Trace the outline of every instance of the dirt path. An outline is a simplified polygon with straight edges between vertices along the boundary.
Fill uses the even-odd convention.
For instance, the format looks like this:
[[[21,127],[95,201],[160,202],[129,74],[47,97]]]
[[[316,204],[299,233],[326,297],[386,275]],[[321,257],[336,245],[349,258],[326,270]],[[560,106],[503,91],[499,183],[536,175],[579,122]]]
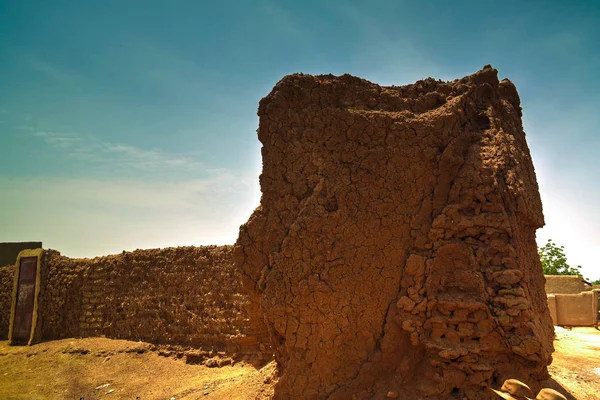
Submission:
[[[241,363],[220,368],[211,368],[201,365],[186,364],[183,358],[161,356],[146,343],[98,338],[70,339],[46,342],[30,347],[9,347],[6,341],[0,342],[0,399],[12,400],[81,399],[87,400],[106,399],[208,399],[255,399],[262,391],[268,395],[269,387],[262,382],[273,370],[272,365],[259,370],[251,365]],[[240,388],[239,395],[229,395],[229,388]],[[219,393],[226,393],[225,398]]]
[[[554,388],[564,393],[569,399],[600,399],[600,331],[593,328],[574,328],[570,330],[556,327],[555,351],[552,365],[548,368],[555,384]],[[551,381],[548,386],[552,385]]]
[[[271,378],[274,368],[273,362],[259,370],[250,364],[240,363],[220,368],[210,368],[200,365],[186,364],[184,358],[162,356],[149,345],[145,343],[97,338],[69,339],[42,343],[31,347],[12,347],[0,341],[0,399],[13,400],[40,400],[73,399],[77,400],[124,399],[152,400],[157,399],[260,400],[269,399],[272,394]],[[545,384],[565,393],[571,399],[600,399],[600,332],[592,328],[577,328],[570,330],[558,328],[555,346],[554,362],[550,369],[553,379]]]

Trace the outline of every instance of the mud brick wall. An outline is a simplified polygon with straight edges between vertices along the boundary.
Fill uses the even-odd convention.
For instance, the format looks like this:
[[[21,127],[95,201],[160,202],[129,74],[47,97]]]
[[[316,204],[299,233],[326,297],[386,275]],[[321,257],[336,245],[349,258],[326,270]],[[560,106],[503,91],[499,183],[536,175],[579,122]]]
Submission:
[[[207,246],[141,250],[91,259],[70,259],[53,250],[45,251],[42,266],[42,291],[40,295],[40,315],[43,339],[71,337],[103,336],[114,338],[146,341],[155,343],[178,344],[232,352],[263,352],[268,356],[268,334],[262,323],[251,316],[254,312],[241,288],[240,278],[233,265],[231,246]]]
[[[505,378],[520,378],[538,389],[551,361],[553,329],[544,291],[544,279],[535,241],[535,230],[545,224],[535,174],[522,126],[520,101],[515,86],[508,80],[499,81],[496,70],[488,66],[475,74],[447,83],[430,78],[403,87],[383,87],[356,77],[294,74],[283,78],[260,103],[258,137],[262,145],[261,204],[242,228],[235,248],[235,261],[245,271],[247,289],[254,291],[271,331],[280,375],[275,391],[276,399],[380,399],[392,390],[401,398],[493,398],[486,386],[501,385]]]
[[[598,315],[600,303],[600,290],[598,289],[575,294],[554,294],[548,295],[548,302],[551,315],[554,324],[560,326],[595,326],[598,322]]]
[[[547,294],[577,294],[584,291],[588,291],[593,289],[592,286],[585,284],[582,276],[572,275],[545,275],[546,282],[545,289]]]
[[[0,340],[6,340],[8,337],[9,324],[11,305],[11,298],[13,287],[14,265],[8,265],[0,268]]]
[[[41,330],[40,336],[44,339],[50,339],[81,336],[78,324],[81,305],[83,286],[83,275],[87,268],[88,259],[77,260],[62,256],[55,250],[45,250],[42,257],[41,268],[41,289],[38,301],[38,312],[39,326]]]

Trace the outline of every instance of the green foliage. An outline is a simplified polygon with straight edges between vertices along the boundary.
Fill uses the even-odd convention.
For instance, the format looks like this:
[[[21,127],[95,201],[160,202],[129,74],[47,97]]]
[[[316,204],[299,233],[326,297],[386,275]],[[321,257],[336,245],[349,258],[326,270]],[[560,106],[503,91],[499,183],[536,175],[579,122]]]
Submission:
[[[564,246],[557,246],[550,238],[546,244],[538,249],[539,254],[545,275],[581,275],[580,269],[582,266],[572,267],[568,264],[564,251]]]
[[[591,282],[593,286],[594,285],[600,285],[600,279],[598,279],[596,280]]]

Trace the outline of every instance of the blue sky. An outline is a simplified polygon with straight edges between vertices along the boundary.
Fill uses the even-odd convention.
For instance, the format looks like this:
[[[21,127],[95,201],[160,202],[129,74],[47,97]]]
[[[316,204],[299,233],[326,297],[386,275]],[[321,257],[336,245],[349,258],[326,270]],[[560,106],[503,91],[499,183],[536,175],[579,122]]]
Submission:
[[[524,111],[524,123],[537,172],[548,225],[537,233],[540,244],[551,238],[564,245],[570,262],[583,265],[584,276],[600,278],[597,256],[600,250],[600,185],[597,180],[600,171],[600,59],[600,3],[596,1],[428,1],[153,1],[0,1],[0,241],[39,240],[69,256],[93,256],[139,248],[234,242],[239,228],[259,201],[260,146],[256,136],[258,102],[281,77],[292,72],[354,74],[383,85],[410,83],[429,76],[449,80],[472,73],[489,63],[518,85]]]

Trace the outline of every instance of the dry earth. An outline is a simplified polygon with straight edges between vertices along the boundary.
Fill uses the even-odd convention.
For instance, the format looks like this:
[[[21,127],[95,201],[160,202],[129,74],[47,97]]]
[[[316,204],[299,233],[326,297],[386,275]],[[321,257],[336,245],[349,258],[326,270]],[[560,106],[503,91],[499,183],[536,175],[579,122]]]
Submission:
[[[186,357],[182,353],[165,356],[163,351],[153,350],[153,346],[147,343],[100,338],[68,339],[46,342],[29,347],[10,347],[5,340],[0,343],[0,400],[38,400],[71,399],[80,400],[115,399],[187,399],[257,399],[270,398],[272,394],[271,385],[266,384],[274,369],[274,363],[258,369],[251,365],[241,362],[219,368],[210,368],[203,365],[186,364]]]
[[[562,392],[571,395],[570,399],[600,399],[600,331],[593,328],[574,328],[570,330],[556,327],[555,351],[552,365],[548,368],[555,384],[561,385],[552,387]],[[560,386],[567,389],[567,393],[560,389]]]
[[[273,362],[259,369],[248,363],[241,362],[219,368],[209,368],[203,365],[186,364],[184,356],[175,352],[169,357],[145,343],[99,338],[69,339],[46,342],[30,347],[9,347],[6,341],[0,342],[0,399],[14,400],[81,399],[87,400],[104,399],[137,399],[141,400],[160,399],[225,399],[240,400],[269,399],[273,392],[271,380],[274,370]],[[545,386],[551,386],[565,394],[570,399],[600,399],[600,331],[590,328],[574,328],[570,330],[557,328],[555,346],[554,361],[550,369],[553,379],[545,382]]]

